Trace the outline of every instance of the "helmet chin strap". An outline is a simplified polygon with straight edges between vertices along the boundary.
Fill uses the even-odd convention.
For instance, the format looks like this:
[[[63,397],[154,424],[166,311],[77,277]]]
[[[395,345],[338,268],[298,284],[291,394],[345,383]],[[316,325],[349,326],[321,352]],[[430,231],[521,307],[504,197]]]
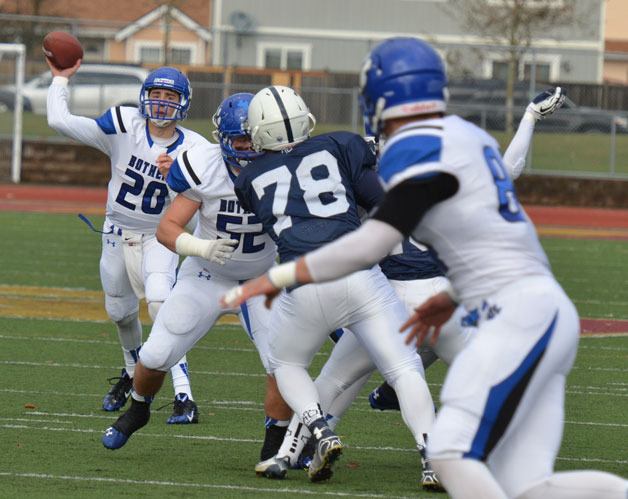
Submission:
[[[167,126],[174,121],[172,120],[166,120],[153,118],[149,118],[150,122],[154,124],[156,126],[160,128],[163,128]]]

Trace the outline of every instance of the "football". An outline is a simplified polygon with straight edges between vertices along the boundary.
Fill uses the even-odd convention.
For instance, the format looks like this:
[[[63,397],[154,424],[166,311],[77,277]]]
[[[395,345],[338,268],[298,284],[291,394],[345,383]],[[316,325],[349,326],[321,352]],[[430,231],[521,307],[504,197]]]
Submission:
[[[46,57],[50,60],[53,65],[59,69],[64,69],[72,67],[77,61],[83,57],[83,49],[79,41],[72,35],[66,32],[58,31],[54,31],[47,34],[43,40],[43,50]]]

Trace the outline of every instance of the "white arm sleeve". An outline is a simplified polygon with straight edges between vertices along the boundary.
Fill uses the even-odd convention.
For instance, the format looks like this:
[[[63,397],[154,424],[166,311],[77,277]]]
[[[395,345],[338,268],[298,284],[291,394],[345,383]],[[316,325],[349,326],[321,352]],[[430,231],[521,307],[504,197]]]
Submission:
[[[515,179],[520,176],[525,166],[527,155],[533,134],[536,119],[531,113],[526,112],[520,122],[518,129],[503,156],[504,162],[506,167],[510,172],[512,178]]]
[[[47,100],[47,116],[49,126],[62,134],[85,144],[96,148],[109,156],[111,152],[110,143],[106,135],[100,128],[94,119],[85,117],[72,115],[68,108],[68,79],[57,75],[53,79],[48,91]]]
[[[393,248],[403,240],[403,236],[397,229],[386,223],[378,220],[368,219],[360,228],[347,234],[333,243],[328,244],[310,253],[305,256],[305,262],[314,283],[333,280],[372,266],[388,255]]]

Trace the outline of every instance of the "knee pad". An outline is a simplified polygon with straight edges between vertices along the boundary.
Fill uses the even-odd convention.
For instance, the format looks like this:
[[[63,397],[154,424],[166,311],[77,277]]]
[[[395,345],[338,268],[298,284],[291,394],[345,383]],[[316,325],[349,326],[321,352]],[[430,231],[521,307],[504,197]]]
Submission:
[[[146,279],[145,284],[145,294],[147,303],[154,302],[164,302],[170,293],[171,290],[174,283],[174,276],[167,273],[150,273]]]
[[[188,296],[175,294],[170,297],[168,301],[163,307],[161,320],[166,329],[171,333],[177,335],[184,335],[193,331],[201,319],[202,310],[199,304]]]
[[[137,314],[139,310],[139,303],[137,299],[134,295],[125,297],[105,295],[105,307],[107,314],[112,321],[116,323],[124,320],[128,317],[134,314]]]
[[[159,301],[160,302],[149,302],[147,303],[148,311],[150,317],[154,324],[158,313],[160,309],[163,302]]]
[[[139,358],[144,366],[149,369],[167,372],[170,367],[170,360],[169,352],[167,348],[157,346],[152,343],[147,342],[147,343],[143,345],[139,353]]]

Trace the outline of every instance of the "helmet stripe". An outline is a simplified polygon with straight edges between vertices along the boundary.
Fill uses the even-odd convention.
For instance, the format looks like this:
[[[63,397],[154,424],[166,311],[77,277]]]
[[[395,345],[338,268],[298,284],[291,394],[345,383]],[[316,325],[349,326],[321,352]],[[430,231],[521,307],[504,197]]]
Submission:
[[[272,94],[276,101],[282,115],[287,134],[287,142],[290,143],[294,142],[294,139],[292,129],[286,108],[277,90],[274,86],[270,86],[269,88]]]

